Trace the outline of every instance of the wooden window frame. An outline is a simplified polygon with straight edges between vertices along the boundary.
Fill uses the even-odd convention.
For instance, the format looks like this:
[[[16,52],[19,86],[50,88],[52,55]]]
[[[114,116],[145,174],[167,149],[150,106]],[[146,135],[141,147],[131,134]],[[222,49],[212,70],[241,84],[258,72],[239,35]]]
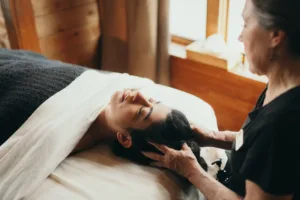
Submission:
[[[172,40],[170,40],[174,43],[181,45],[186,46],[194,42],[194,40],[188,39],[183,37],[175,36],[177,35],[172,35]]]
[[[206,25],[206,38],[212,35],[217,33],[223,36],[224,40],[227,41],[228,27],[229,6],[229,0],[207,0],[207,15],[206,20],[207,18]],[[173,35],[172,36],[172,42],[186,46],[195,41],[185,38]]]

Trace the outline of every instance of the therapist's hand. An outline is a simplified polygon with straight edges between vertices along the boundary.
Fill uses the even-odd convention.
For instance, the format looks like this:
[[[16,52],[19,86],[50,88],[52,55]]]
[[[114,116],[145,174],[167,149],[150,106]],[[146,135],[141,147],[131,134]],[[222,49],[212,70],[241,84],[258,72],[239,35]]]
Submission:
[[[191,122],[190,126],[193,131],[195,135],[195,142],[201,147],[205,147],[210,145],[211,133],[212,131],[208,129],[204,128],[206,127],[201,127],[192,123]]]
[[[202,170],[203,170],[199,164],[195,156],[189,146],[185,143],[183,145],[181,150],[179,151],[170,148],[164,145],[149,143],[151,144],[164,154],[164,155],[159,154],[151,152],[142,152],[145,156],[155,161],[150,165],[154,166],[169,169],[188,179],[195,174]]]

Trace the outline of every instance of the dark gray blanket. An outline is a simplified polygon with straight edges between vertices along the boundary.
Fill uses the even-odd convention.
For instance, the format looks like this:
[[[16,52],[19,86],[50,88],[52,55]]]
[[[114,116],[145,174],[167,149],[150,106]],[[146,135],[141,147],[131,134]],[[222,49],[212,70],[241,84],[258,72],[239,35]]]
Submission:
[[[0,146],[17,130],[44,101],[67,86],[81,74],[85,69],[85,68],[56,61],[49,60],[41,55],[32,52],[19,50],[9,50],[0,48]]]

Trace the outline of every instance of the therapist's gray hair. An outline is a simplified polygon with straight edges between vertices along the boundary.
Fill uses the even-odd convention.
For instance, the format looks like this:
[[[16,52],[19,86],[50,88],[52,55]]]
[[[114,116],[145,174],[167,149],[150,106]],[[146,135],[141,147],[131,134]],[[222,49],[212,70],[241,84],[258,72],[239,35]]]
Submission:
[[[251,0],[254,6],[254,10],[255,14],[258,19],[260,24],[265,28],[269,30],[276,29],[282,30],[286,33],[288,42],[288,51],[295,56],[300,57],[300,27],[297,20],[300,16],[300,0]]]

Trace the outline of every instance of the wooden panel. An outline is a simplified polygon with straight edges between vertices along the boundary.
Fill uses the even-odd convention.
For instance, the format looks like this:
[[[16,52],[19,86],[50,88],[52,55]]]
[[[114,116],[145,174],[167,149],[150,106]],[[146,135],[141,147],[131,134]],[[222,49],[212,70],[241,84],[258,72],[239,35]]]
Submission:
[[[97,0],[31,0],[33,6],[34,14],[35,16],[39,16],[57,12],[58,10],[62,10],[69,9],[73,7],[78,7],[76,6],[84,5],[88,3],[97,2]]]
[[[52,59],[61,60],[61,61],[90,67],[97,68],[98,45],[101,32],[100,25],[98,1],[96,0],[30,0],[33,2],[33,6],[35,10],[37,29],[39,39],[42,53]]]
[[[10,48],[10,44],[9,42],[8,35],[5,23],[5,18],[4,20],[2,9],[0,11],[0,47],[3,48]],[[1,1],[0,3],[1,4]],[[1,6],[0,7],[1,9]]]
[[[33,12],[32,6],[30,1],[24,0],[2,0],[1,3],[6,23],[7,31],[8,31],[11,48],[16,49],[25,49],[34,51],[39,53],[41,51],[38,40]]]
[[[1,0],[10,38],[12,48],[19,49],[26,49],[42,53],[48,57],[76,64],[92,67],[96,67],[98,45],[100,34],[100,25],[98,0]]]
[[[171,82],[172,86],[178,89],[194,94],[210,104],[215,110],[220,130],[239,130],[247,115],[253,107],[258,97],[265,87],[265,84],[258,82],[227,72],[226,70],[210,66],[185,59],[175,57],[171,57],[171,71],[172,69]]]
[[[97,2],[95,2],[65,10],[60,10],[52,14],[40,16],[36,17],[36,23],[37,31],[39,38],[43,38],[49,36],[59,33],[64,32],[67,30],[79,28],[87,24],[90,24],[92,20],[93,21],[98,21],[99,23],[99,11]]]
[[[68,63],[75,64],[92,68],[96,68],[99,66],[96,66],[97,60],[97,56],[98,40],[92,40],[87,43],[80,43],[69,48],[62,52],[49,56],[50,59],[60,60]]]
[[[40,44],[42,51],[45,55],[50,56],[61,53],[62,52],[67,50],[65,49],[70,49],[74,46],[76,46],[79,44],[84,44],[89,42],[90,41],[95,41],[99,39],[100,33],[100,27],[98,22],[93,21],[92,23],[76,29],[66,30],[65,32],[61,33],[51,36],[43,38],[40,40]]]

